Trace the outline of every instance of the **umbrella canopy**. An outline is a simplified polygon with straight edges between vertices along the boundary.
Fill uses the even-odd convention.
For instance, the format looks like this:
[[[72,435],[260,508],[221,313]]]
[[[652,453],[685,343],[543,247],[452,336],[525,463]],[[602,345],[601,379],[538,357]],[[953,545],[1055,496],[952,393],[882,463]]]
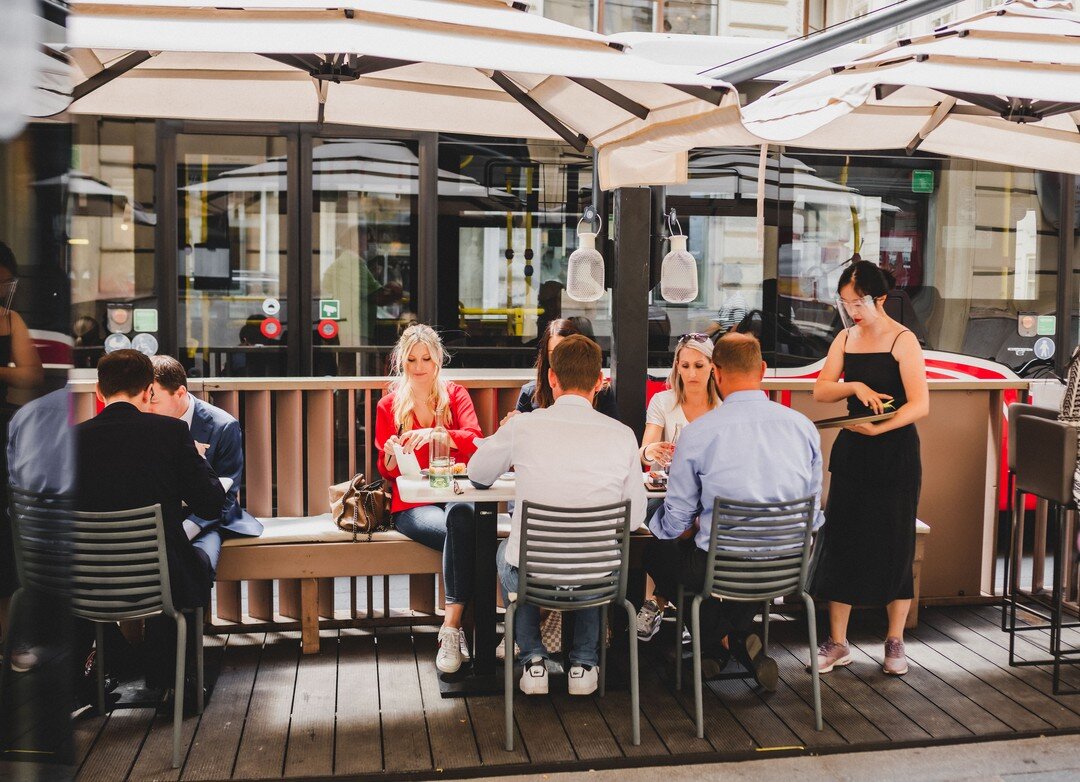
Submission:
[[[1080,17],[1069,0],[1013,0],[924,36],[902,39],[848,63],[781,86],[742,110],[742,127],[731,117],[706,110],[667,127],[640,128],[634,135],[600,149],[601,184],[607,188],[637,182],[639,168],[660,171],[666,178],[657,182],[685,182],[685,163],[676,157],[688,148],[731,144],[730,138],[749,133],[764,142],[820,149],[920,149],[930,152],[1037,169],[1080,173]]]
[[[580,149],[608,132],[628,130],[649,120],[668,120],[709,107],[737,111],[737,94],[724,83],[681,67],[638,58],[605,37],[528,13],[522,3],[493,0],[342,0],[329,9],[325,0],[216,0],[212,8],[202,0],[98,0],[73,3],[66,51],[81,72],[70,109],[76,113],[247,121],[322,122],[406,129],[563,140]]]

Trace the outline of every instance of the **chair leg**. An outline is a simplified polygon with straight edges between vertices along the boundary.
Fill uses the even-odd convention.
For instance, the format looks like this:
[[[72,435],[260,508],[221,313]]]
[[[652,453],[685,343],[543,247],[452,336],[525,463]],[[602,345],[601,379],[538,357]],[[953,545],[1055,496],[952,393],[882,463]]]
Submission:
[[[194,648],[196,664],[196,696],[197,714],[201,715],[204,711],[205,701],[204,691],[205,687],[203,638],[204,632],[204,609],[200,607],[195,610],[195,633]]]
[[[514,623],[517,601],[512,601],[506,608],[504,619],[504,707],[505,729],[505,749],[511,753],[514,748],[513,704],[514,670]]]
[[[692,647],[696,729],[697,737],[704,739],[703,708],[702,655],[700,625],[700,606],[703,598],[699,595],[694,598],[690,608],[691,620]]]
[[[640,746],[640,714],[639,691],[638,656],[638,646],[636,634],[636,613],[633,606],[628,600],[623,600],[628,616],[628,626],[630,653],[630,676],[632,723],[632,742],[634,746]]]
[[[105,687],[105,664],[104,641],[104,625],[99,622],[95,622],[95,666],[97,669],[97,694],[98,710],[99,716],[104,716],[106,712]]]
[[[769,627],[771,604],[771,600],[766,600],[764,604],[763,617],[763,633],[762,637],[763,649],[763,653],[767,654],[769,642]]]
[[[599,680],[599,696],[604,697],[606,690],[606,678],[607,666],[606,662],[607,654],[607,643],[606,645],[608,622],[608,605],[603,605],[599,607],[601,614],[600,637],[599,642],[600,646],[599,665],[600,663]]]
[[[675,686],[676,690],[682,690],[682,637],[684,617],[683,612],[684,600],[685,594],[681,583],[677,589],[675,601],[676,616],[675,639]]]
[[[181,763],[181,742],[183,711],[186,653],[187,628],[184,614],[177,612],[174,617],[177,625],[176,659],[173,720],[173,757],[172,768],[179,768]]]
[[[808,628],[808,638],[810,650],[810,661],[812,680],[813,703],[815,714],[815,724],[818,731],[823,730],[823,725],[820,690],[820,679],[817,649],[816,616],[815,605],[812,597],[808,593],[803,593],[803,598],[806,608]]]

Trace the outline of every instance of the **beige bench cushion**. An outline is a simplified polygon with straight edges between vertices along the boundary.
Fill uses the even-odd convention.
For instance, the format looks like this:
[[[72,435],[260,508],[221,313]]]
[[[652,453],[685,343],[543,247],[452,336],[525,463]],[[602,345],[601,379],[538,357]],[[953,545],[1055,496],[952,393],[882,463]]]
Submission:
[[[316,516],[294,517],[276,517],[260,519],[264,526],[264,533],[259,537],[231,537],[223,541],[223,547],[252,546],[284,544],[318,543],[325,542],[330,543],[351,542],[354,536],[337,528],[329,513]],[[407,537],[397,531],[376,532],[372,537],[372,541],[407,541]],[[509,534],[510,518],[509,514],[499,514],[498,523],[500,538]],[[359,541],[367,541],[366,533],[358,536]]]

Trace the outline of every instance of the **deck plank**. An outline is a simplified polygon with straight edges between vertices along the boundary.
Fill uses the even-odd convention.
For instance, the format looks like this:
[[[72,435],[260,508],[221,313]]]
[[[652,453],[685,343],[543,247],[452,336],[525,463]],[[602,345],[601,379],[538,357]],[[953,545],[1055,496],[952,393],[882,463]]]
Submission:
[[[113,711],[87,759],[76,778],[82,782],[114,782],[125,779],[136,761],[155,715],[155,710],[148,708],[118,709]]]
[[[476,767],[480,762],[479,750],[469,722],[469,713],[463,698],[441,698],[438,682],[438,672],[434,663],[437,651],[437,628],[414,628],[413,637],[422,698],[428,723],[432,757],[435,770]]]
[[[822,675],[820,688],[823,722],[830,726],[849,744],[867,743],[880,744],[888,740],[884,733],[827,685]],[[777,662],[781,679],[812,708],[812,678],[805,670],[805,659],[808,652],[806,647],[792,644],[796,651],[792,651],[782,642],[770,642],[770,654]],[[786,643],[792,643],[782,638]]]
[[[337,703],[337,727],[335,737],[335,774],[356,775],[380,772],[383,768],[380,698],[375,635],[355,630],[341,630],[339,645]]]
[[[334,769],[334,739],[338,676],[338,654],[337,631],[321,631],[320,635],[320,651],[316,654],[301,655],[297,672],[284,773],[285,777],[331,776]]]
[[[924,630],[921,616],[918,637],[933,640],[935,647],[1000,691],[1057,728],[1080,728],[1080,716],[1050,695],[1050,678],[1046,673],[1030,667],[1009,667],[1007,650],[989,640],[973,630],[938,612],[926,617]]]
[[[497,696],[467,697],[466,702],[475,739],[479,749],[482,765],[487,766],[496,766],[528,763],[529,759],[520,730],[521,722],[517,717],[515,705],[514,750],[510,752],[505,751],[505,734],[503,700]]]
[[[594,760],[602,758],[617,758],[622,756],[621,749],[598,708],[595,699],[599,696],[572,696],[564,689],[565,684],[561,676],[552,689],[550,698],[558,717],[578,759],[583,760]]]
[[[426,723],[415,654],[409,629],[405,628],[381,629],[377,632],[377,653],[384,759],[384,767],[387,772],[419,771],[433,769],[428,727]]]
[[[298,661],[300,654],[300,634],[295,632],[267,635],[253,689],[233,774],[234,778],[243,779],[277,778],[281,776],[284,765]]]
[[[231,778],[246,719],[266,634],[230,634],[222,656],[219,672],[192,743],[181,776],[182,780],[226,780]]]
[[[883,657],[883,641],[868,639],[865,633],[848,636],[853,663],[850,670],[923,729],[933,738],[958,738],[971,736],[972,732],[934,703],[907,680],[915,671],[903,677],[891,676],[883,673],[881,668]],[[882,653],[882,658],[872,657],[864,651],[864,647],[875,648]]]
[[[640,745],[634,746],[632,742],[632,729],[631,696],[629,690],[614,690],[609,687],[604,697],[597,699],[598,707],[607,724],[610,731],[617,741],[624,756],[634,757],[664,756],[669,754],[667,748],[647,717],[639,694],[639,719]]]
[[[715,747],[707,740],[697,738],[693,715],[693,702],[688,683],[684,681],[684,690],[678,697],[669,684],[660,680],[658,673],[659,662],[650,656],[642,656],[640,670],[640,699],[642,706],[642,716],[652,724],[671,754],[706,753]],[[722,735],[724,723],[720,719],[730,719],[730,714],[723,716],[724,709],[705,709],[705,736]],[[689,697],[689,709],[685,708],[681,701]]]
[[[528,696],[521,692],[517,682],[521,671],[515,670],[513,699],[515,722],[529,759],[531,763],[552,762],[576,758],[576,753],[551,696]],[[549,691],[554,692],[554,682],[549,680]],[[504,737],[505,727],[499,727],[499,736]],[[501,708],[503,704],[501,696],[497,696]]]
[[[996,720],[1002,723],[1003,729],[1017,731],[1029,731],[1050,729],[1051,725],[1036,714],[1011,699],[940,651],[936,646],[925,642],[919,636],[908,635],[905,642],[908,658],[981,707]],[[979,733],[990,732],[980,728]],[[1000,732],[1000,728],[993,731]]]
[[[955,618],[978,632],[989,640],[1007,649],[1008,645],[1008,635],[1000,630],[1000,616],[987,613],[985,609],[978,608],[974,610],[970,609],[954,613]],[[1016,634],[1016,652],[1018,657],[1025,660],[1042,659],[1049,657],[1050,634],[1048,630],[1022,631]],[[1075,663],[1071,665],[1062,665],[1062,684],[1067,688],[1074,688],[1080,685],[1080,667]],[[1063,633],[1064,649],[1071,645],[1080,647],[1080,633],[1074,628],[1064,628]],[[1036,668],[1052,676],[1052,665],[1043,665]],[[1022,617],[1018,615],[1018,621],[1022,624],[1031,624]],[[965,614],[970,615],[971,619],[965,619]],[[1080,658],[1072,658],[1080,663]]]

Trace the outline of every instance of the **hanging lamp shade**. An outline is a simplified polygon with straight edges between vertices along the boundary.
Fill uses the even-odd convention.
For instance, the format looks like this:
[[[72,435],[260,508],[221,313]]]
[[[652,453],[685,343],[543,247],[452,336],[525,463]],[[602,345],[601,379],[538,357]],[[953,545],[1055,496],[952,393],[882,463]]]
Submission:
[[[661,295],[668,303],[684,304],[694,301],[698,295],[698,277],[696,261],[687,249],[687,235],[677,234],[670,236],[671,249],[662,261],[660,283]]]
[[[568,261],[566,293],[574,301],[585,302],[596,301],[602,297],[605,291],[605,276],[603,258],[595,246],[596,234],[592,233],[578,233],[579,245],[569,257]]]

